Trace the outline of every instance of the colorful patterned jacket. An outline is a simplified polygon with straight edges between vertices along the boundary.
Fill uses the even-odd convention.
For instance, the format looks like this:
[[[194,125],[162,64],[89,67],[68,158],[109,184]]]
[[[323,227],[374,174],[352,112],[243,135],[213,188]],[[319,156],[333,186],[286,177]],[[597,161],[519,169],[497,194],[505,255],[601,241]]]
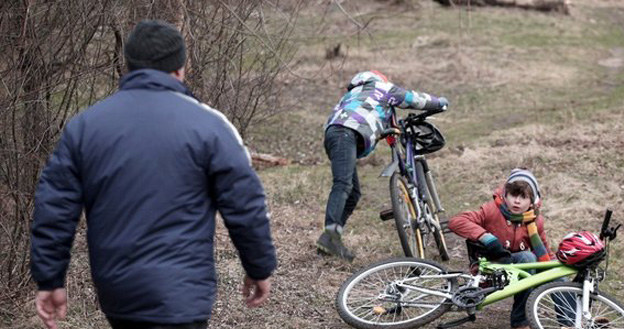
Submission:
[[[406,90],[387,81],[384,76],[370,71],[365,71],[357,74],[351,81],[348,87],[348,91],[334,108],[332,113],[327,122],[325,129],[332,125],[341,125],[357,131],[362,137],[361,143],[358,147],[357,157],[361,158],[370,154],[374,149],[378,138],[387,126],[391,117],[391,106],[407,109],[416,109],[420,110],[431,109],[437,109],[439,105],[438,98],[434,97],[429,94]]]

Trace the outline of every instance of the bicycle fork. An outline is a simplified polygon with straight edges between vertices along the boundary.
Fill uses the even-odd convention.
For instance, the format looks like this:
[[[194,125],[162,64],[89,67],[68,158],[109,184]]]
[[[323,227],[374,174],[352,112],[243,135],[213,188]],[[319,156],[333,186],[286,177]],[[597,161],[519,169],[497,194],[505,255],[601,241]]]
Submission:
[[[575,323],[575,328],[584,328],[583,324],[591,324],[592,320],[592,316],[590,312],[590,296],[595,292],[596,283],[594,278],[586,278],[583,282],[583,293],[581,303],[577,302],[577,306]]]
[[[408,183],[409,194],[411,199],[412,204],[413,204],[416,211],[416,227],[414,227],[414,229],[418,227],[422,224],[424,216],[422,214],[422,210],[420,205],[417,187],[412,184],[413,183]]]
[[[430,189],[432,199],[436,208],[436,214],[445,212],[445,210],[442,206],[439,197],[436,186],[434,182],[433,175],[431,171],[427,170],[425,175],[427,183]]]
[[[593,324],[592,315],[589,310],[590,306],[591,295],[595,293],[596,289],[596,278],[591,277],[583,279],[583,296],[581,296],[580,304],[578,298],[576,301],[576,316],[574,320],[574,328],[593,328],[594,322]]]
[[[437,214],[445,212],[445,209],[443,208],[440,200],[432,173],[428,166],[426,159],[423,155],[419,155],[414,157],[417,172],[416,176],[419,184],[425,183],[425,186],[418,186],[424,198],[430,198],[432,202],[435,207],[434,213]],[[424,182],[420,181],[424,179]]]

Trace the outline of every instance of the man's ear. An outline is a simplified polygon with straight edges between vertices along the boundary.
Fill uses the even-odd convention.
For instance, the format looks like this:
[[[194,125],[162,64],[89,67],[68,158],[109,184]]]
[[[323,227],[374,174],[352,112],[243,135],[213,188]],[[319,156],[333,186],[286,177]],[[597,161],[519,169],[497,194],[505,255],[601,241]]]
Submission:
[[[182,82],[184,81],[185,77],[185,71],[184,67],[183,67],[179,69],[171,72],[170,74],[175,78]]]

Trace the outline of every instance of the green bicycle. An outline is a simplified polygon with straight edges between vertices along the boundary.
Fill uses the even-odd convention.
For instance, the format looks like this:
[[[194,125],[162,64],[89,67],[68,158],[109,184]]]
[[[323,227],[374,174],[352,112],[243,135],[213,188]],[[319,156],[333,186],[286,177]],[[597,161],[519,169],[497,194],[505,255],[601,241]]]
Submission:
[[[511,264],[496,264],[479,257],[475,274],[458,271],[447,271],[444,266],[433,261],[414,258],[406,258],[387,260],[369,266],[352,275],[340,288],[336,301],[338,312],[342,319],[350,325],[359,329],[391,328],[395,329],[416,328],[433,321],[450,311],[467,311],[467,317],[438,325],[440,329],[450,328],[476,319],[476,312],[491,304],[512,296],[519,292],[533,288],[526,305],[526,312],[531,328],[538,329],[570,327],[588,329],[605,329],[624,328],[624,306],[614,298],[598,289],[598,283],[606,277],[606,271],[598,266],[603,256],[581,268],[570,267],[557,261]],[[608,210],[602,225],[600,237],[605,243],[607,258],[609,241],[615,239],[617,230],[621,225],[608,227],[612,211]],[[574,275],[572,282],[550,282],[557,279]],[[483,255],[484,250],[477,249],[475,253]],[[469,253],[475,252],[474,248],[469,248]],[[538,274],[530,274],[534,269]]]

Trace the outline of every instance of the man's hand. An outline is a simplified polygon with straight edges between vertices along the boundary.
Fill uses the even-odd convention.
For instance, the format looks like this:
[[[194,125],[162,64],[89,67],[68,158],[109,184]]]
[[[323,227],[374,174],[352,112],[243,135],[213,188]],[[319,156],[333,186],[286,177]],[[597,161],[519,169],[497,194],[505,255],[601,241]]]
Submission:
[[[58,329],[56,319],[62,319],[66,316],[67,308],[67,296],[65,288],[58,288],[50,291],[38,291],[35,299],[37,313],[48,329]]]
[[[269,296],[270,294],[271,285],[270,278],[263,280],[255,280],[245,275],[242,291],[243,298],[245,297],[247,306],[252,308],[260,306]]]

